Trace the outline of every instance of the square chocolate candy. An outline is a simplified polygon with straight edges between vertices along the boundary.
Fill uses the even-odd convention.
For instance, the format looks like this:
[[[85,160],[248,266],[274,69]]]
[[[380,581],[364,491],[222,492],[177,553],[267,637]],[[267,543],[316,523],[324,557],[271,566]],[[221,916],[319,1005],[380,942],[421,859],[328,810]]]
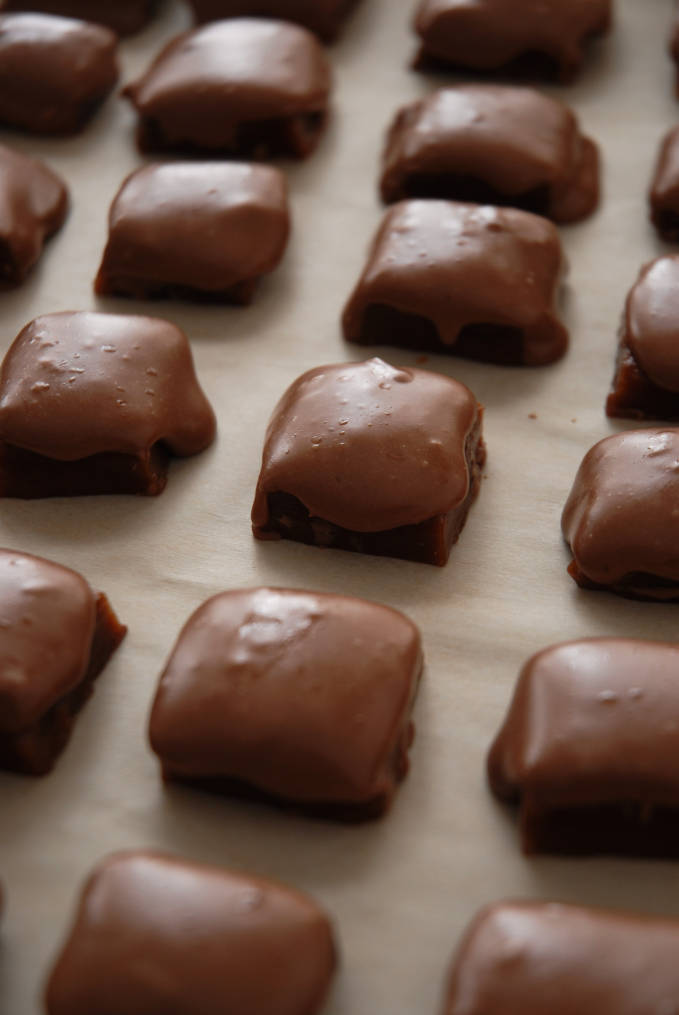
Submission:
[[[506,719],[489,753],[488,770],[491,789],[500,799],[519,806],[522,843],[525,853],[604,854],[679,858],[679,646],[624,638],[597,638],[565,643],[544,650],[531,658],[521,672]]]
[[[132,34],[142,29],[152,19],[160,0],[5,0],[4,9],[8,11],[36,11],[89,21],[105,25],[121,35]]]
[[[12,550],[0,549],[0,768],[32,775],[42,775],[50,771],[69,739],[77,714],[92,692],[94,682],[125,635],[126,628],[120,625],[105,595],[93,591],[81,575],[56,563]]]
[[[102,1013],[197,1015],[318,1015],[326,996],[336,961],[333,931],[326,915],[313,900],[287,887],[269,881],[152,852],[137,851],[112,855],[97,866],[84,888],[74,924],[50,977],[46,997],[46,1015],[96,1015]]]
[[[407,200],[390,208],[373,242],[364,271],[345,308],[342,321],[345,340],[359,344],[383,344],[457,355],[502,364],[546,365],[563,356],[568,344],[568,332],[558,317],[556,304],[565,262],[558,233],[552,222],[521,210],[435,200]]]
[[[282,397],[269,423],[252,513],[253,533],[259,539],[289,539],[322,547],[332,547],[444,566],[478,491],[486,451],[481,434],[482,409],[468,388],[449,377],[417,369],[393,367],[377,358],[366,362],[338,364],[316,368],[299,377]]]
[[[344,596],[282,589],[260,588],[225,592],[207,601],[186,623],[162,675],[150,718],[150,742],[161,760],[164,777],[219,792],[263,799],[323,816],[355,821],[377,816],[387,809],[408,768],[408,750],[414,735],[411,713],[423,663],[419,631],[404,615],[388,607]]]
[[[96,293],[134,298],[173,298],[241,304],[250,304],[259,278],[275,269],[284,254],[290,229],[286,179],[279,170],[266,166],[232,163],[173,163],[147,165],[128,176],[114,200],[109,213],[109,237],[95,283]]]
[[[661,143],[649,197],[651,220],[662,239],[671,243],[679,242],[679,127],[675,127],[666,134]]]
[[[197,22],[201,23],[233,17],[261,17],[291,21],[301,25],[313,32],[326,42],[331,42],[336,39],[344,22],[359,0],[189,0]]]
[[[314,149],[325,126],[330,86],[330,68],[322,46],[310,31],[288,22],[249,18],[236,18],[214,22],[176,38],[164,48],[146,73],[123,91],[139,113],[138,145],[143,152],[199,153],[235,157],[256,158],[286,155],[302,159]]]

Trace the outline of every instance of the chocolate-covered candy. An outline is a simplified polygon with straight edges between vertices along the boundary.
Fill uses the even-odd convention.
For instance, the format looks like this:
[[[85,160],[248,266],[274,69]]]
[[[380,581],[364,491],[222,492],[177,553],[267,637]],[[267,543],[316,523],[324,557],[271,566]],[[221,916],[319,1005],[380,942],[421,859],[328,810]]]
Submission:
[[[279,401],[268,427],[252,514],[254,536],[264,539],[290,539],[324,547],[332,547],[441,565],[445,564],[478,490],[486,451],[481,435],[482,410],[467,387],[445,376],[417,369],[393,367],[377,358],[366,362],[317,367],[298,378]]]
[[[330,85],[329,64],[319,41],[306,29],[281,21],[246,18],[235,18],[211,23],[174,39],[162,51],[146,73],[123,91],[139,113],[138,141],[141,151],[169,151],[258,158],[282,155],[304,158],[314,149],[325,126]]]
[[[324,912],[308,897],[274,882],[151,852],[138,851],[113,855],[100,863],[84,887],[74,925],[48,981],[46,1000],[47,1015],[96,1015],[105,1013],[193,1015],[317,1015],[324,1001],[336,962],[332,928]]]
[[[146,166],[129,175],[113,201],[109,215],[109,237],[95,283],[96,293],[137,298],[172,298],[250,304],[258,279],[278,266],[286,247],[290,229],[286,177],[276,168],[246,164],[212,163],[172,163]]]
[[[638,279],[628,296],[620,332],[620,341],[614,379],[606,404],[607,416],[646,419],[679,420],[679,254],[659,258],[643,267]]]
[[[12,550],[0,549],[0,768],[39,776],[50,771],[69,739],[77,714],[92,692],[93,683],[124,636],[127,629],[120,625],[105,595],[93,591],[81,575],[56,563]]]
[[[469,358],[507,364],[544,365],[560,358],[567,349],[568,332],[557,316],[556,301],[565,264],[557,229],[545,219],[520,210],[433,200],[410,200],[397,203],[387,213],[371,247],[365,269],[343,312],[343,332],[347,341],[362,344],[384,344],[455,354]]]
[[[133,34],[143,28],[152,18],[158,5],[158,0],[4,0],[4,11],[36,11],[89,21],[105,25],[121,35]]]
[[[164,670],[149,720],[151,746],[161,759],[164,779],[184,781],[214,791],[268,799],[317,814],[351,820],[375,817],[386,810],[408,768],[407,753],[415,731],[410,717],[423,661],[418,629],[404,615],[388,607],[345,596],[267,588],[226,592],[207,601],[187,622]]]
[[[525,853],[606,854],[679,857],[679,775],[676,762],[679,751],[679,646],[622,638],[595,638],[556,645],[533,656],[522,669],[506,719],[489,753],[488,768],[491,789],[500,799],[519,805],[522,843]]]
[[[399,111],[388,134],[383,160],[380,189],[383,200],[388,203],[411,197],[436,197],[511,206],[547,216],[557,222],[572,222],[584,218],[597,207],[599,191],[598,153],[593,141],[581,135],[575,115],[569,107],[530,88],[468,84],[439,90]]]
[[[260,17],[290,21],[301,25],[313,32],[326,42],[331,42],[336,39],[344,22],[359,0],[189,0],[197,22],[201,23],[233,17]]]
[[[674,17],[670,37],[669,51],[672,58],[677,67],[675,91],[679,97],[679,12],[677,12]]]
[[[679,921],[675,920],[569,905],[528,901],[508,901],[485,907],[475,918],[462,939],[450,972],[442,1015],[620,1015],[658,1015],[671,1012],[679,996],[679,968],[676,958],[679,947]]]
[[[117,36],[107,28],[81,21],[42,14],[0,14],[0,124],[40,134],[71,134],[81,129],[115,85],[118,75],[116,56]]]
[[[609,436],[592,447],[581,463],[562,516],[562,530],[574,557],[568,569],[574,580],[584,588],[608,590],[627,597],[660,601],[679,599],[679,544],[677,540],[677,505],[679,501],[679,428],[634,430]]]
[[[584,58],[584,43],[593,36],[605,33],[611,25],[612,0],[472,0],[422,0],[416,12],[414,27],[422,43],[415,66],[426,69],[431,66],[487,72],[498,72],[570,82],[579,71]]]
[[[62,180],[42,162],[0,145],[0,288],[21,284],[41,255],[45,241],[62,226],[68,210],[68,192]]]
[[[215,418],[195,375],[190,347],[184,333],[170,322],[146,317],[67,312],[42,316],[25,327],[10,347],[0,370],[0,495],[25,498],[103,493],[159,494],[165,488],[169,456],[193,456],[206,448],[215,436]]]
[[[679,242],[679,127],[675,127],[666,134],[661,143],[649,197],[651,221],[662,238],[668,242],[674,243]]]

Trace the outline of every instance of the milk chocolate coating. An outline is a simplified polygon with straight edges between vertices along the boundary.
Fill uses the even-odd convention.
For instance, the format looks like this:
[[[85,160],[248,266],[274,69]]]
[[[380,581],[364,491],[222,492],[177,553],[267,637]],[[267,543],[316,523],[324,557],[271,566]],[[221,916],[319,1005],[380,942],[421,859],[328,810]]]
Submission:
[[[68,209],[68,192],[62,180],[43,163],[0,145],[0,288],[20,284],[27,276],[40,257],[45,241],[63,225]]]
[[[208,788],[259,794],[315,812],[343,818],[373,817],[387,809],[408,767],[407,753],[414,731],[410,716],[423,661],[418,629],[403,614],[384,606],[349,597],[282,589],[260,588],[225,592],[207,601],[187,622],[163,672],[150,717],[150,744],[161,759],[164,778],[196,782]]]
[[[442,89],[399,111],[389,132],[382,165],[381,192],[383,200],[388,203],[411,197],[434,197],[508,205],[547,216],[557,222],[573,222],[588,216],[597,207],[599,192],[598,151],[594,143],[580,134],[576,117],[569,107],[530,88],[471,84]]]
[[[387,212],[371,247],[366,267],[344,310],[342,322],[345,340],[361,344],[388,344],[446,352],[499,363],[541,365],[553,362],[565,353],[569,335],[557,315],[556,300],[565,263],[557,230],[549,221],[521,210],[434,200],[410,200],[398,203]]]
[[[116,57],[117,36],[111,31],[99,25],[49,15],[29,14],[0,14],[0,124],[40,134],[71,134],[81,129],[114,86],[118,77]]]
[[[523,850],[527,853],[542,852],[590,854],[598,853],[679,857],[679,775],[676,762],[679,748],[679,648],[675,645],[621,638],[598,638],[570,642],[548,648],[532,657],[522,669],[506,719],[489,753],[488,770],[491,788],[500,799],[519,804]]]
[[[607,400],[606,411],[609,416],[643,419],[679,420],[679,255],[670,255],[659,258],[643,267],[637,281],[628,296],[620,332],[620,342],[613,386]]]
[[[488,72],[500,71],[569,82],[577,75],[584,58],[584,43],[593,36],[605,33],[611,25],[612,0],[470,0],[422,0],[416,14],[414,27],[421,40],[421,47],[416,66],[426,67],[430,64]]]
[[[251,302],[258,278],[276,268],[286,248],[290,229],[286,179],[278,169],[248,164],[208,163],[150,164],[129,175],[114,200],[109,213],[109,238],[95,283],[96,293],[136,298],[169,297],[245,304]]]
[[[152,19],[159,0],[5,0],[4,7],[0,1],[3,11],[36,11],[94,22],[107,26],[120,35],[132,34],[143,28]]]
[[[679,127],[675,127],[666,134],[661,143],[658,158],[649,196],[651,216],[651,220],[661,237],[668,242],[673,243],[679,242]]]
[[[242,157],[258,157],[283,154],[304,158],[315,146],[325,123],[330,85],[330,69],[325,53],[316,38],[305,29],[282,21],[242,18],[214,22],[178,37],[164,48],[144,76],[123,91],[141,116],[138,141],[142,151],[197,152]]]
[[[332,42],[336,39],[345,20],[357,4],[358,0],[189,0],[197,22],[201,23],[233,17],[260,17],[290,21],[301,25],[313,32],[326,42]]]
[[[46,987],[47,1015],[108,1015],[114,1011],[131,1015],[293,1015],[316,1015],[321,1009],[336,963],[332,928],[325,914],[311,898],[273,882],[148,851],[112,854],[97,866],[84,887],[74,924]]]
[[[586,588],[605,589],[633,598],[660,600],[679,600],[679,547],[676,536],[676,514],[679,497],[679,428],[634,430],[610,436],[595,445],[583,459],[563,512],[562,530],[574,556],[568,571],[576,582]]]
[[[466,931],[452,966],[442,1015],[589,1015],[659,1015],[675,1008],[679,997],[679,921],[669,919],[555,903],[506,901],[483,908]]]

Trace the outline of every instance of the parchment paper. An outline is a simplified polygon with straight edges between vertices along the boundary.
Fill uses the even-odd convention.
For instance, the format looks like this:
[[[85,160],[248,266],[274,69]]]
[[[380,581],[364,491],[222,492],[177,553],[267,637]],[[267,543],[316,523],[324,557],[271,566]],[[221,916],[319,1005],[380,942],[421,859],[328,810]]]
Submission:
[[[151,846],[281,879],[313,894],[335,918],[343,955],[326,1015],[411,1015],[438,1012],[444,972],[461,930],[481,903],[506,896],[541,897],[679,915],[677,866],[658,862],[526,859],[520,854],[514,820],[488,795],[484,774],[485,751],[505,711],[520,664],[535,650],[562,639],[599,634],[624,634],[671,640],[676,637],[679,606],[634,603],[604,594],[579,591],[565,572],[569,556],[560,536],[559,515],[582,454],[617,426],[603,417],[623,300],[641,265],[663,249],[647,224],[645,196],[660,137],[678,118],[666,42],[671,14],[670,0],[618,0],[614,34],[593,50],[582,80],[568,89],[549,89],[574,105],[586,130],[600,142],[605,165],[602,211],[582,225],[561,231],[571,265],[565,312],[572,334],[572,348],[562,363],[542,369],[506,369],[432,355],[427,365],[466,382],[486,406],[488,466],[480,495],[446,569],[295,545],[254,542],[248,520],[265,426],[275,401],[290,382],[307,368],[371,354],[342,342],[337,321],[381,214],[374,187],[384,131],[396,108],[437,84],[407,69],[415,45],[409,31],[412,0],[364,0],[333,55],[337,77],[332,124],[317,153],[307,163],[289,166],[295,231],[283,267],[263,285],[251,309],[94,299],[91,283],[104,245],[107,208],[124,175],[137,166],[131,109],[114,96],[82,137],[54,142],[6,133],[1,140],[48,160],[70,182],[74,210],[27,285],[0,298],[2,352],[26,322],[42,312],[87,308],[164,315],[186,329],[192,341],[199,376],[219,415],[219,439],[207,454],[173,465],[168,488],[159,499],[115,497],[0,502],[0,544],[47,556],[75,568],[106,592],[130,631],[77,724],[74,738],[51,776],[40,780],[0,775],[0,874],[8,899],[0,934],[0,1011],[6,1015],[38,1015],[44,979],[72,916],[77,890],[94,862],[112,849]],[[223,589],[262,583],[338,591],[385,602],[406,611],[422,628],[428,664],[415,714],[417,731],[410,774],[386,819],[357,828],[298,819],[265,808],[161,786],[155,759],[146,745],[146,721],[157,678],[182,623],[206,597]],[[138,73],[165,40],[189,24],[188,13],[176,0],[146,32],[122,44],[123,81]],[[416,355],[383,348],[375,352],[396,363],[414,364]]]

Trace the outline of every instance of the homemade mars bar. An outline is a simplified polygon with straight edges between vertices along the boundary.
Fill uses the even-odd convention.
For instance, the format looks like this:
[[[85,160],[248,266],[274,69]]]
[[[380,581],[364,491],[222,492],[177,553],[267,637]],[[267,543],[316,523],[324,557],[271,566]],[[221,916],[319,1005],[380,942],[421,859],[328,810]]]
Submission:
[[[263,158],[285,155],[303,159],[315,148],[326,123],[331,70],[323,48],[312,33],[288,22],[249,18],[235,18],[211,23],[173,39],[161,52],[144,76],[123,91],[139,113],[138,145],[143,152],[171,152],[250,158]]]
[[[651,220],[662,239],[670,243],[679,242],[679,127],[675,127],[666,134],[661,143],[657,162],[649,196]]]
[[[120,35],[132,34],[142,29],[152,19],[160,0],[4,0],[3,10],[12,11],[39,11],[106,25]]]
[[[46,1015],[95,1015],[106,1012],[198,1015],[317,1015],[323,1005],[337,961],[333,930],[327,917],[312,899],[292,889],[267,880],[140,849],[109,856],[97,866],[84,887],[73,926],[51,974],[46,991]]]
[[[75,572],[56,563],[12,550],[0,548],[0,769],[41,776],[50,771],[69,739],[78,713],[92,693],[94,682],[125,635],[127,629],[119,623],[104,594],[93,592],[85,579]]]
[[[215,417],[196,379],[190,347],[184,332],[169,322],[148,317],[66,312],[42,316],[26,326],[12,344],[0,369],[0,496],[26,498],[112,493],[160,494],[166,485],[169,457],[195,455],[211,444],[215,434]]]
[[[296,380],[280,400],[267,429],[261,469],[252,512],[253,534],[260,539],[289,539],[323,547],[331,547],[434,564],[443,566],[463,527],[470,507],[478,492],[486,452],[481,433],[482,410],[468,387],[446,376],[412,368],[393,367],[377,358],[364,362],[339,364],[312,369]]]
[[[318,35],[324,41],[330,43],[336,39],[344,22],[357,4],[358,0],[189,0],[197,23],[201,23],[231,17],[261,17],[291,21],[301,25]]]
[[[410,197],[439,198],[511,206],[546,216],[559,223],[575,222],[591,214],[599,202],[599,165],[597,145],[580,133],[575,115],[568,106],[533,89],[496,85],[466,84],[439,90],[400,110],[389,131],[382,164],[381,195],[386,204]]]
[[[365,269],[344,310],[342,321],[345,340],[360,344],[385,344],[425,351],[446,352],[473,359],[505,364],[545,365],[565,354],[569,334],[557,315],[557,298],[565,264],[558,232],[550,221],[520,210],[436,200],[407,200],[394,205],[387,213],[371,247]]]

